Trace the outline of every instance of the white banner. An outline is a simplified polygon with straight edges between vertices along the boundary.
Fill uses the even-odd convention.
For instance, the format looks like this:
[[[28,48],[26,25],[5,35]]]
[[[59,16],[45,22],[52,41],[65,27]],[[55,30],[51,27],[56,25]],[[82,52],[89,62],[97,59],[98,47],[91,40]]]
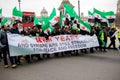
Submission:
[[[12,56],[24,55],[35,54],[48,54],[48,53],[50,54],[58,52],[73,50],[88,48],[93,47],[99,46],[97,37],[95,36],[97,35],[92,36],[86,35],[61,35],[50,37],[49,38],[47,41],[44,37],[34,37],[24,36],[16,34],[8,34],[8,40],[10,52],[11,57]]]

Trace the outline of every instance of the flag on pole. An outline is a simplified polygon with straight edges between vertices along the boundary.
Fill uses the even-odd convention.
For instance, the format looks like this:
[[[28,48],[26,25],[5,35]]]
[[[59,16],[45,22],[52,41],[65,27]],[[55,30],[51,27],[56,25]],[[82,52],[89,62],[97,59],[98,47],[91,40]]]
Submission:
[[[86,31],[90,33],[91,32],[91,28],[90,24],[83,22],[85,21],[80,20],[80,29]]]
[[[22,21],[22,17],[23,13],[20,11],[15,8],[17,7],[14,7],[12,13],[14,21],[15,20],[17,20]]]
[[[9,20],[7,19],[9,18],[4,17],[6,18],[3,18],[1,22],[1,26],[5,26],[3,25],[8,26],[8,25],[11,26],[12,24],[13,23]]]
[[[73,18],[77,19],[79,21],[80,25],[80,29],[83,30],[88,31],[86,32],[91,32],[91,28],[90,24],[86,23],[82,20],[80,18],[76,13],[72,7],[68,4],[64,4],[65,11],[68,15],[69,14],[70,17]],[[73,28],[75,28],[74,26]]]
[[[110,12],[103,12],[106,18],[109,19],[115,19],[116,18],[114,12],[112,11],[108,11]]]
[[[59,20],[60,19],[56,17],[56,9],[54,7],[50,15],[51,16],[44,18],[46,17],[42,17],[42,19],[44,23],[42,26],[42,30],[43,30],[45,34],[50,35],[48,33],[52,34],[51,33],[53,32],[54,28],[52,26],[58,22]]]
[[[104,14],[102,12],[94,8],[94,17],[100,19],[102,19],[101,15]]]
[[[53,10],[51,14],[50,13],[49,21],[52,26],[59,22],[59,18],[60,17],[56,16],[56,9],[54,7]]]
[[[94,16],[100,20],[100,22],[106,22],[108,26],[109,28],[110,26],[110,24],[104,13],[105,12],[102,12],[94,8]]]

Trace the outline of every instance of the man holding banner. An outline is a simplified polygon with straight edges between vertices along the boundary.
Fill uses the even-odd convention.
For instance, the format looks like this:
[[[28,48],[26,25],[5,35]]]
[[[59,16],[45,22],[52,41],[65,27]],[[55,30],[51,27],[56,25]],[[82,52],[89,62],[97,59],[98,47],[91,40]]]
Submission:
[[[16,65],[14,61],[14,57],[10,57],[10,55],[9,50],[7,37],[8,27],[4,25],[3,24],[2,29],[0,32],[0,40],[2,45],[3,45],[1,49],[3,54],[4,66],[6,68],[10,67],[9,66],[8,65],[7,55],[8,55],[12,66],[11,67],[14,68],[16,67]]]

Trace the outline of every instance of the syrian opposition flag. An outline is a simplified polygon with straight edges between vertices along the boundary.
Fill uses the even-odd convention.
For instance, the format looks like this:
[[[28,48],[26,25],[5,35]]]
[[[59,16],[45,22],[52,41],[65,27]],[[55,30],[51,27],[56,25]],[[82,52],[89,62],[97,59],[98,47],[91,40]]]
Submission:
[[[108,19],[109,23],[113,23],[114,22],[116,17],[115,16],[114,12],[112,11],[108,11],[110,12],[104,12],[105,17]]]
[[[16,9],[16,8],[15,6],[12,12],[13,18],[15,20],[17,20],[22,21],[22,17],[23,13],[20,11]]]
[[[3,25],[8,26],[8,25],[11,26],[12,24],[13,23],[9,20],[7,19],[9,18],[4,17],[6,18],[3,18],[1,22],[1,26],[5,26]]]
[[[100,20],[100,22],[107,22],[108,21],[104,13],[105,12],[102,12],[94,8],[94,16]]]
[[[99,19],[101,23],[106,23],[109,28],[110,26],[110,24],[104,13],[105,12],[102,12],[94,8],[94,16]]]
[[[80,29],[86,31],[90,33],[91,32],[91,28],[90,24],[87,23],[81,20],[80,21]]]
[[[2,18],[2,9],[0,9],[0,18]]]
[[[101,18],[100,21],[103,22],[107,22],[108,20],[103,13],[100,14]]]
[[[52,12],[49,17],[49,21],[52,26],[59,22],[59,18],[60,17],[56,16],[56,10],[57,9],[53,8]]]
[[[102,19],[101,14],[102,14],[104,13],[94,8],[94,17],[100,19]]]
[[[108,11],[110,12],[104,12],[105,17],[108,19],[115,19],[116,18],[114,12],[112,11]]]
[[[87,23],[86,23],[82,20],[80,18],[76,13],[72,7],[68,4],[64,4],[65,12],[72,18],[74,18],[78,20],[80,24],[80,29],[88,32],[91,32],[91,26]],[[71,28],[76,29],[76,27],[74,26]]]
[[[54,8],[53,10],[49,17],[46,17],[42,16],[43,23],[42,28],[43,32],[44,31],[48,29],[50,25],[50,19],[51,21],[54,17],[55,15],[56,17],[56,10]],[[48,31],[46,31],[46,32],[47,32]]]
[[[46,17],[42,17],[43,22],[44,24],[42,26],[42,30],[43,30],[45,34],[49,35],[49,32],[51,34],[53,32],[54,28],[52,26],[56,24],[58,21],[59,23],[59,19],[60,18],[56,17],[56,9],[54,8],[51,13],[50,16],[45,18]]]
[[[77,20],[81,18],[76,14],[76,13],[74,9],[68,4],[64,4],[64,7],[66,20],[68,23],[71,19],[71,21],[75,19],[77,19]]]

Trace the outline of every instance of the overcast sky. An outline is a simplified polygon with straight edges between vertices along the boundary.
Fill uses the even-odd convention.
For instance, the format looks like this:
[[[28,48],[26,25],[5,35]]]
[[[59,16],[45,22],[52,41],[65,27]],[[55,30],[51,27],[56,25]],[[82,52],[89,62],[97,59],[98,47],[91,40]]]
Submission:
[[[54,7],[55,8],[57,9],[57,15],[59,15],[58,8],[60,5],[62,1],[63,0],[21,0],[21,10],[24,11],[30,11],[35,12],[37,16],[40,16],[40,13],[44,6],[45,8],[48,12],[49,15]],[[87,11],[88,13],[88,9],[89,10],[93,11],[93,8],[95,8],[102,11],[114,11],[116,14],[117,5],[117,1],[119,0],[80,0],[80,12],[82,12],[85,14],[83,15],[88,15]],[[9,17],[7,16],[12,16],[12,10],[16,5],[17,9],[19,9],[18,0],[0,0],[0,8],[4,9],[3,10],[3,16]],[[75,6],[75,10],[78,14],[78,0],[68,0]]]

